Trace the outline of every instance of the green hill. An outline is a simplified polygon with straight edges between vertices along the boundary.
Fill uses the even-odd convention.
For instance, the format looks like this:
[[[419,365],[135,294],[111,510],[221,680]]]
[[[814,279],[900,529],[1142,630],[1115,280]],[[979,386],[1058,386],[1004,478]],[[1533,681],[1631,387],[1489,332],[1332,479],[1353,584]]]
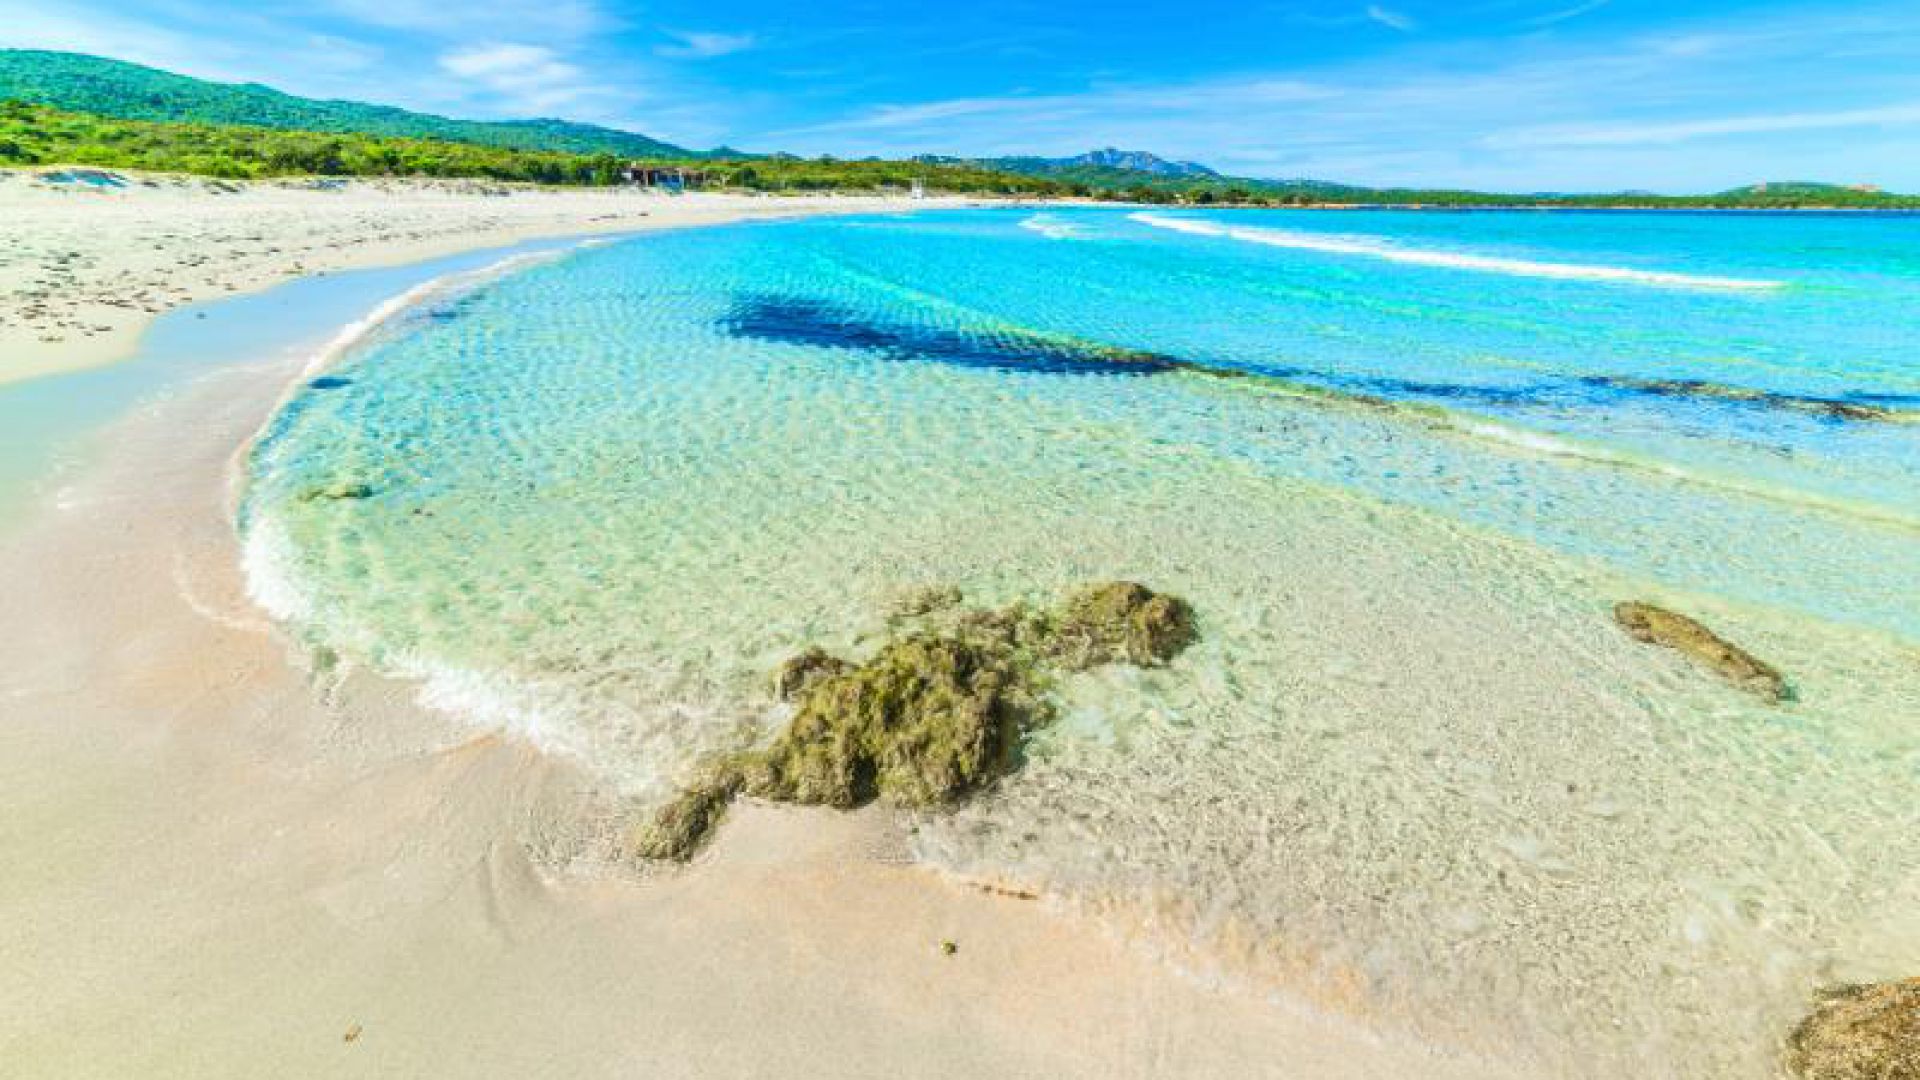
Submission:
[[[239,125],[132,120],[64,110],[18,101],[0,101],[0,168],[70,165],[180,173],[235,179],[324,176],[464,178],[564,185],[610,185],[623,182],[623,160],[613,155],[521,150],[442,140],[400,138],[336,132],[310,132]],[[918,179],[931,191],[987,195],[1060,196],[1068,193],[1063,185],[1041,179],[959,165],[933,167],[900,161],[845,162],[789,158],[686,162],[700,185],[710,188],[782,192],[903,191]]]
[[[1847,185],[1802,181],[1764,182],[1733,189],[1720,194],[1730,198],[1815,199],[1847,201],[1872,198],[1882,194],[1877,187],[1870,185]]]
[[[695,153],[636,133],[553,119],[494,122],[459,120],[386,106],[298,97],[256,84],[227,84],[193,78],[115,60],[78,54],[30,50],[0,50],[0,100],[17,100],[127,120],[219,124],[455,142],[512,150],[615,155],[631,159],[690,158]]]

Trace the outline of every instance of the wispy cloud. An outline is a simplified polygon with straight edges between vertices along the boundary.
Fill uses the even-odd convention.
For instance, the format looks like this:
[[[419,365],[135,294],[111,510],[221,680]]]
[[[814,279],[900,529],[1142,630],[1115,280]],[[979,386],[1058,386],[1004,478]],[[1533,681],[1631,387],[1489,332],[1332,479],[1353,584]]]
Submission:
[[[1377,5],[1371,5],[1366,8],[1365,15],[1372,21],[1403,33],[1411,33],[1419,30],[1419,24],[1411,17],[1403,13]]]
[[[1723,117],[1685,121],[1621,125],[1542,127],[1498,133],[1483,140],[1483,144],[1493,148],[1669,145],[1714,137],[1768,133],[1871,127],[1920,127],[1920,101],[1890,106],[1822,112],[1804,112]]]
[[[971,121],[970,133],[997,124],[1013,139],[1032,136],[1037,129],[1096,130],[1115,121],[1156,124],[1202,123],[1226,110],[1237,109],[1242,118],[1252,111],[1304,105],[1337,96],[1339,91],[1301,80],[1270,78],[1217,79],[1169,85],[1116,85],[1073,94],[1016,94],[904,104],[883,104],[844,119],[771,133],[772,137],[829,136],[899,133],[910,139],[933,138],[957,121]]]
[[[1764,24],[1698,20],[1592,38],[1529,34],[1468,44],[1432,41],[1425,33],[1385,56],[1182,82],[1097,83],[1069,92],[1013,92],[869,106],[836,120],[765,132],[754,140],[800,151],[846,154],[957,153],[1075,153],[1097,145],[1138,146],[1249,175],[1396,183],[1514,188],[1593,191],[1626,186],[1697,192],[1762,178],[1803,154],[1822,153],[1822,171],[1838,179],[1902,184],[1920,169],[1911,162],[1888,174],[1903,136],[1910,144],[1920,88],[1907,67],[1883,64],[1837,85],[1818,80],[1826,57],[1872,48],[1880,55],[1920,55],[1920,27],[1894,17],[1854,12]],[[1754,115],[1752,103],[1775,99],[1787,85],[1802,87],[1797,110]]]
[[[667,35],[675,39],[677,44],[660,46],[656,50],[660,55],[675,58],[704,59],[738,53],[753,48],[757,43],[756,35],[745,33],[732,34],[726,33],[690,31],[666,31]]]
[[[439,57],[439,68],[453,76],[476,83],[528,111],[547,111],[582,98],[591,88],[579,67],[562,59],[554,50],[545,47],[513,43],[494,43],[458,49]]]
[[[469,41],[508,35],[548,42],[576,41],[617,29],[622,22],[593,0],[490,0],[484,3],[447,3],[442,0],[316,0],[315,8],[362,25],[412,32],[444,41]]]
[[[1583,3],[1523,20],[1521,25],[1538,28],[1552,26],[1578,18],[1608,6],[1613,0],[1589,0]]]

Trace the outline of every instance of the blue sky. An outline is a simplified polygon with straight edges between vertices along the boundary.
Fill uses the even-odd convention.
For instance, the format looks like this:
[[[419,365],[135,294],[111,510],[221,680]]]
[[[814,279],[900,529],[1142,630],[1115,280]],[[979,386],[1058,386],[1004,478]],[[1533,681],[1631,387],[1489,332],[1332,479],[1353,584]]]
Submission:
[[[467,117],[554,115],[627,127],[684,144],[844,155],[1070,153],[1107,145],[1151,150],[1247,175],[1522,190],[1714,190],[1762,179],[1814,179],[1920,189],[1920,11],[1906,3],[1752,3],[1664,0],[1187,0],[1180,2],[813,0],[809,3],[580,0],[263,0],[234,5],[191,0],[0,0],[0,44],[90,51],[212,78],[261,81],[296,93],[377,101]]]

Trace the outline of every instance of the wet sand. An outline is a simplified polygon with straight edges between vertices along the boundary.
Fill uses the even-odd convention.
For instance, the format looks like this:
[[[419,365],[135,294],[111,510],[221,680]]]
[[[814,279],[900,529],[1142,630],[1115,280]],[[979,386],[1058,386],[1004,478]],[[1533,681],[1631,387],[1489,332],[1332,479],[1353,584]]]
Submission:
[[[907,864],[905,840],[884,810],[849,815],[744,806],[703,861],[684,871],[642,873],[604,859],[617,820],[610,802],[569,766],[415,706],[413,686],[308,668],[246,596],[231,522],[233,459],[305,360],[283,355],[220,371],[116,424],[95,464],[34,519],[0,539],[0,836],[0,982],[18,990],[0,1024],[0,1054],[17,1076],[609,1076],[1484,1077],[1510,1074],[1236,983],[1198,978],[1153,956],[1153,943],[1118,917],[1094,921],[1039,900],[996,894]]]

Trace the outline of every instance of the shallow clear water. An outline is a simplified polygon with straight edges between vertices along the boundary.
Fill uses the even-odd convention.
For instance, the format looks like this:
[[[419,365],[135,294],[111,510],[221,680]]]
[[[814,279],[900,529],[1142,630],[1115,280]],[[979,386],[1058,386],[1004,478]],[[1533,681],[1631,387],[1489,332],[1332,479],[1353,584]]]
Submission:
[[[915,584],[956,583],[979,602],[1045,596],[1087,578],[1133,577],[1192,599],[1206,640],[1166,672],[1104,671],[1068,681],[1064,719],[1039,737],[1026,769],[961,812],[918,824],[921,856],[965,873],[1015,877],[1082,898],[1147,902],[1328,1000],[1593,1075],[1761,1075],[1811,984],[1920,968],[1920,603],[1920,217],[996,211],[741,226],[643,237],[444,295],[400,318],[290,399],[256,448],[242,521],[257,592],[320,646],[427,680],[432,698],[576,756],[640,800],[660,798],[698,755],[762,735],[780,720],[765,676],[783,657],[816,642],[857,654],[884,632],[888,598]],[[1800,700],[1764,706],[1620,635],[1606,609],[1631,596],[1684,606],[1790,672]],[[361,485],[367,498],[314,497]]]
[[[264,361],[274,357],[311,355],[339,332],[340,327],[401,290],[444,275],[478,270],[507,257],[557,250],[555,241],[536,241],[405,265],[303,277],[261,292],[178,309],[159,317],[145,334],[134,357],[102,367],[0,385],[0,532],[28,519],[34,506],[46,502],[86,462],[100,431],[126,412],[179,391],[187,382],[228,365]]]

